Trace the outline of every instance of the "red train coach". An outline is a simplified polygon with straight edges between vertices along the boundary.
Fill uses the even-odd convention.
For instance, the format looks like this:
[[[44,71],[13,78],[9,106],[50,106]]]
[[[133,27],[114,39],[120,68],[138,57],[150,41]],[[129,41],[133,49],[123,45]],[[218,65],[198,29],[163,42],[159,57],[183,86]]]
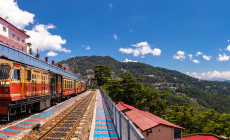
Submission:
[[[25,112],[31,113],[31,110],[42,110],[47,108],[51,106],[56,102],[63,100],[61,99],[66,99],[83,91],[86,90],[87,84],[76,79],[71,78],[58,74],[39,68],[30,66],[25,64],[6,59],[7,58],[0,58],[0,114],[1,120],[5,120],[9,121],[11,120],[11,116]]]

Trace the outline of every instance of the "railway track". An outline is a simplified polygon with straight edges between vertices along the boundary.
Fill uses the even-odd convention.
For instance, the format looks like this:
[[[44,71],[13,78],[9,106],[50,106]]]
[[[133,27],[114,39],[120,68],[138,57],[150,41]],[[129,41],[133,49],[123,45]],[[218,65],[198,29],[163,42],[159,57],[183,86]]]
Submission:
[[[95,94],[92,92],[78,103],[75,107],[55,124],[48,130],[40,136],[37,140],[61,140],[65,139],[66,140],[70,139],[73,134],[75,131],[77,125],[78,125],[82,118],[86,109],[87,109],[88,105]]]

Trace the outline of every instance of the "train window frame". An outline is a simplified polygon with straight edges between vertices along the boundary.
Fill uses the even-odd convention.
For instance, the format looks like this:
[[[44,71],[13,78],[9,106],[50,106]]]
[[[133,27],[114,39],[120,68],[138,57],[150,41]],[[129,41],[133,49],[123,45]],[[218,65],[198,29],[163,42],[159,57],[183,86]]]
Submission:
[[[10,76],[10,72],[11,68],[10,65],[6,64],[1,64],[0,67],[0,80],[4,79],[8,79]]]
[[[21,80],[21,70],[17,68],[14,68],[12,73],[12,80],[14,80],[14,81],[20,81]],[[17,75],[15,75],[15,71],[16,71]],[[15,77],[16,76],[16,77]]]
[[[32,71],[31,70],[27,70],[27,79],[29,82],[32,78],[32,77],[31,74],[32,76]]]

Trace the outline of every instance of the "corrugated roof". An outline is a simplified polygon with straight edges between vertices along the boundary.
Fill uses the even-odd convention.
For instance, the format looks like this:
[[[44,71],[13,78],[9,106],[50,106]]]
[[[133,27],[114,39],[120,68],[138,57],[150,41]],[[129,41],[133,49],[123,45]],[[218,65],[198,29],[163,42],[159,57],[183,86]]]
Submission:
[[[119,103],[115,106],[117,106],[117,109],[118,107],[120,111],[125,111],[123,110],[129,109],[125,107]]]
[[[184,137],[183,140],[220,140],[214,136],[210,136],[200,135],[196,135],[194,136]]]
[[[181,127],[171,123],[163,119],[148,112],[143,111],[139,110],[132,106],[122,103],[118,103],[117,106],[121,111],[128,109],[130,109],[130,111],[128,111],[125,113],[127,117],[143,131],[147,130],[148,129],[152,128],[158,125],[164,125],[168,126],[173,127],[184,129],[184,128]]]
[[[139,112],[141,111],[137,110],[132,110],[127,112],[126,111],[126,116],[135,124],[143,131],[144,131],[151,128],[156,126],[160,124],[156,122],[151,120],[150,118],[146,116]]]

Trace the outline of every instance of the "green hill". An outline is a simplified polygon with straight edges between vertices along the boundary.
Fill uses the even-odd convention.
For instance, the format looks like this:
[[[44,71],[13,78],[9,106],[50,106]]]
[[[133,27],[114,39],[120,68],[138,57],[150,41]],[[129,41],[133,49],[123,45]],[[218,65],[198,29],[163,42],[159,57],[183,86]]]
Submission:
[[[106,65],[110,66],[113,72],[115,77],[120,73],[129,71],[129,72],[133,73],[134,77],[140,78],[144,78],[144,84],[150,87],[154,88],[160,92],[166,92],[170,93],[170,99],[168,104],[176,104],[181,105],[187,102],[188,103],[194,106],[199,105],[209,108],[214,109],[220,113],[230,113],[230,83],[228,82],[211,81],[201,80],[192,77],[177,71],[173,70],[169,70],[164,68],[156,67],[142,63],[138,63],[130,62],[128,63],[120,62],[108,56],[83,56],[81,57],[75,57],[59,62],[61,64],[67,64],[73,72],[78,74],[81,77],[88,76],[93,73],[89,70],[95,65]],[[178,97],[177,93],[184,93],[183,97]]]

